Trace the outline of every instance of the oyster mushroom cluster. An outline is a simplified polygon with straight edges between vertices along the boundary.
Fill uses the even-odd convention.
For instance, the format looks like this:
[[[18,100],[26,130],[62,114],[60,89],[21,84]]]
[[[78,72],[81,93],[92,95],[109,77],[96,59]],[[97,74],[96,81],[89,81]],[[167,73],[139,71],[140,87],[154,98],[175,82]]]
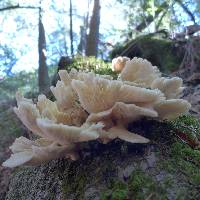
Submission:
[[[164,119],[172,119],[177,117],[184,113],[188,112],[190,105],[186,100],[179,99],[178,96],[183,89],[182,84],[182,79],[177,77],[171,78],[164,78],[156,66],[152,66],[147,60],[135,57],[131,60],[127,58],[120,57],[115,59],[112,63],[112,70],[121,71],[117,80],[112,80],[112,77],[99,75],[92,72],[77,71],[73,68],[69,73],[63,69],[59,71],[60,79],[55,86],[50,88],[56,100],[54,101],[47,99],[45,95],[39,95],[37,103],[35,105],[32,100],[24,98],[21,94],[16,93],[17,106],[13,110],[26,127],[34,134],[38,136],[36,140],[32,141],[24,137],[17,138],[10,148],[13,153],[9,159],[3,163],[3,166],[10,167],[14,167],[25,164],[28,165],[36,165],[54,159],[62,157],[69,158],[73,160],[78,158],[76,150],[79,143],[94,140],[98,140],[99,142],[106,143],[116,138],[133,143],[146,143],[150,140],[134,133],[127,131],[128,124],[145,116],[161,120]]]

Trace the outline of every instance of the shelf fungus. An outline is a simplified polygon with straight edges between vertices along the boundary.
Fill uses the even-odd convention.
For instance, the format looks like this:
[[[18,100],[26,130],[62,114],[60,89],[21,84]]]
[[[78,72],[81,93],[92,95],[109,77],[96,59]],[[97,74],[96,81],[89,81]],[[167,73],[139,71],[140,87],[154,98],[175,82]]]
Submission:
[[[143,117],[148,117],[161,120],[166,119],[170,120],[188,112],[190,105],[187,101],[177,98],[183,89],[182,84],[182,79],[177,77],[171,78],[162,77],[160,71],[148,61],[141,58],[134,58],[131,60],[125,57],[115,58],[112,64],[113,69],[121,72],[117,80],[113,80],[105,76],[96,74],[92,72],[83,72],[72,69],[69,73],[64,70],[59,71],[60,79],[55,86],[50,88],[56,100],[54,101],[49,100],[45,95],[39,95],[37,103],[35,105],[32,100],[24,98],[21,94],[16,93],[17,106],[13,110],[23,123],[33,134],[37,135],[38,139],[32,141],[23,137],[17,138],[11,147],[12,154],[10,158],[2,164],[3,166],[10,167],[15,167],[21,165],[37,165],[50,160],[64,157],[74,160],[78,158],[77,150],[82,142],[97,140],[103,143],[107,143],[116,138],[132,143],[148,143],[149,139],[137,134],[128,131],[128,124]]]

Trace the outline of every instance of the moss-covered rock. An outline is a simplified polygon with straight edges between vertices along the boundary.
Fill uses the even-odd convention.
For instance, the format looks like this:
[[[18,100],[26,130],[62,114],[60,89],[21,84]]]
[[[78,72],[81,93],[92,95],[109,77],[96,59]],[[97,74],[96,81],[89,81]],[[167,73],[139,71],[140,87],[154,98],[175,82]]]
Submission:
[[[113,58],[120,55],[129,57],[131,58],[136,57],[140,57],[144,58],[148,60],[154,65],[158,66],[159,67],[161,71],[166,72],[177,70],[181,63],[184,54],[183,49],[183,47],[181,50],[180,46],[173,41],[168,39],[160,39],[150,36],[141,36],[125,44],[117,44],[113,51],[111,53],[111,58]]]

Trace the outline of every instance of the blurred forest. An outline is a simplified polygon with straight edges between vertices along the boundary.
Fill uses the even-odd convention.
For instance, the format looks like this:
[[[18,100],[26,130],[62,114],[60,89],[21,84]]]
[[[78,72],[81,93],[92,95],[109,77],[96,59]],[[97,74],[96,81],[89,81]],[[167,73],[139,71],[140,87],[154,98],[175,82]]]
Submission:
[[[66,1],[62,0],[58,1],[52,0],[4,0],[0,2],[0,60],[0,99],[12,96],[18,88],[24,91],[45,92],[51,83],[51,79],[57,69],[57,65],[61,57],[70,65],[77,57],[84,56],[92,56],[108,62],[114,57],[120,55],[132,57],[137,56],[149,59],[154,65],[158,65],[163,72],[170,72],[175,71],[180,68],[184,71],[188,76],[198,71],[199,62],[199,58],[200,4],[199,0],[194,0],[190,1],[184,0],[114,0],[107,1],[93,0],[74,1],[70,0]],[[186,67],[191,72],[185,72]]]

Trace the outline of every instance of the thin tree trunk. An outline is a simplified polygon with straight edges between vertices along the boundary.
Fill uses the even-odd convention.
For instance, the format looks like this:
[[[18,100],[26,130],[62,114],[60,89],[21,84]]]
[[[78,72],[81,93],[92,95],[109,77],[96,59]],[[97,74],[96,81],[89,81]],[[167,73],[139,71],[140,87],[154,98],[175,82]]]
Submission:
[[[70,38],[71,46],[70,44],[71,48],[71,55],[73,58],[74,53],[73,44],[73,28],[72,13],[72,0],[70,0]]]
[[[84,26],[80,26],[80,41],[78,47],[78,53],[82,55],[83,55],[84,47],[84,42],[86,34],[85,33],[85,27]]]
[[[91,18],[89,27],[90,29],[89,33],[87,37],[86,48],[86,56],[93,56],[97,57],[98,50],[99,34],[100,16],[100,0],[94,0],[94,4],[92,17]]]
[[[48,73],[48,68],[46,62],[46,58],[45,54],[46,46],[45,32],[44,27],[42,22],[41,9],[40,7],[39,10],[39,33],[38,44],[39,62],[38,76],[39,92],[43,92],[44,93],[48,91],[49,90],[50,82],[49,76]]]

